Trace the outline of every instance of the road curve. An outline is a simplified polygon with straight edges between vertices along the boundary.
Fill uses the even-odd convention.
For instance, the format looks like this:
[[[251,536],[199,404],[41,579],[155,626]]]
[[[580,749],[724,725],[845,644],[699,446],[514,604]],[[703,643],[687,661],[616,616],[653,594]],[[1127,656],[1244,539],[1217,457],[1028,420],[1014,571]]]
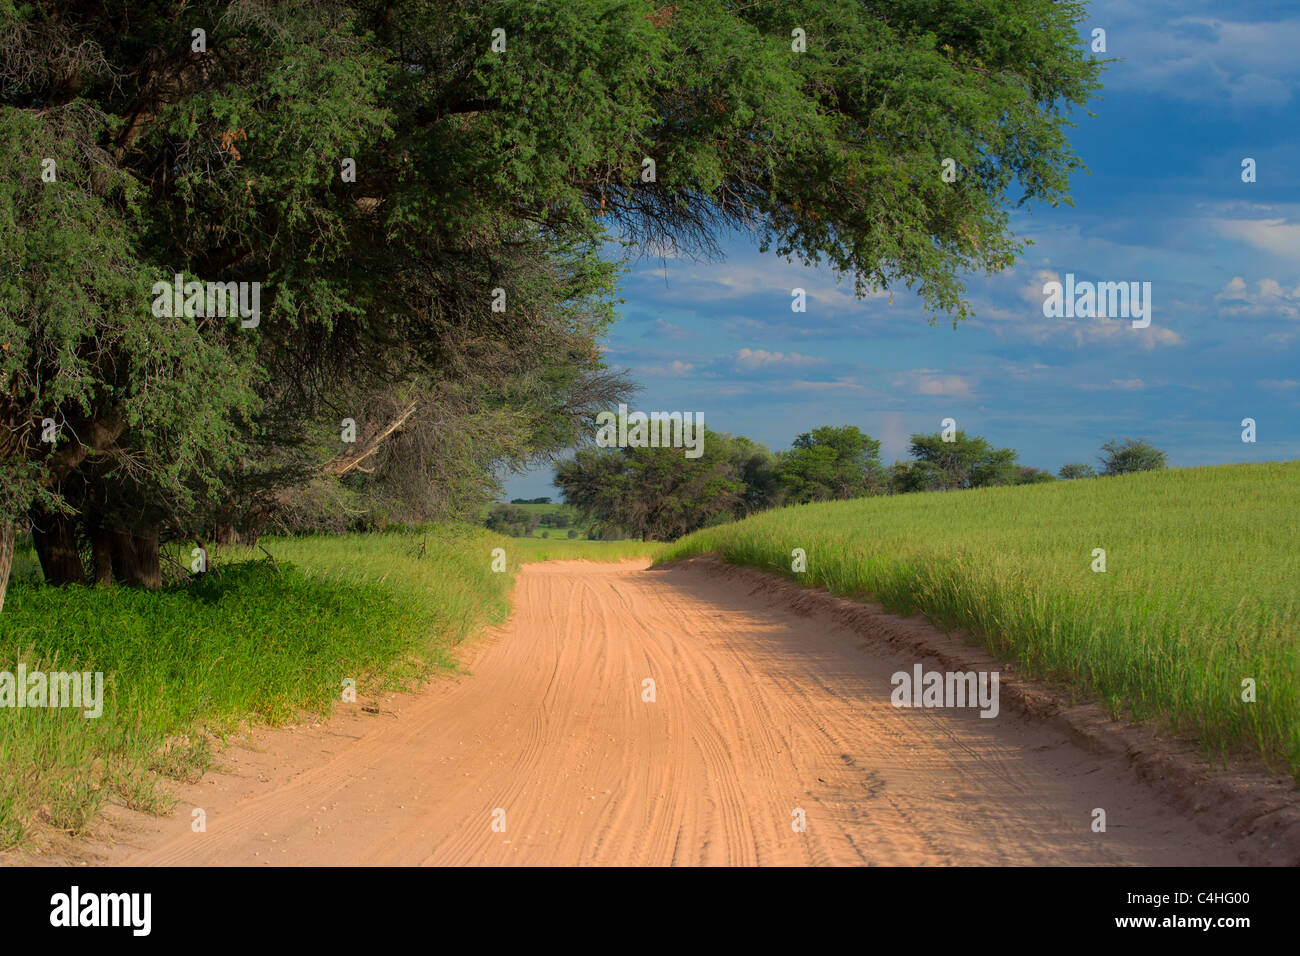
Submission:
[[[114,861],[134,865],[571,865],[1017,865],[1022,864],[1199,865],[1239,863],[1233,848],[1169,811],[1117,761],[1086,752],[1057,730],[1005,710],[994,720],[970,710],[898,709],[890,704],[890,675],[915,661],[824,619],[757,600],[738,584],[685,567],[649,571],[643,563],[558,562],[525,566],[518,577],[512,621],[472,644],[463,656],[467,674],[437,680],[394,704],[397,714],[340,713],[312,736],[274,731],[232,771],[187,789],[173,819],[120,843]],[[206,832],[193,832],[191,805],[205,808]],[[1106,810],[1107,832],[1092,832],[1094,808]]]

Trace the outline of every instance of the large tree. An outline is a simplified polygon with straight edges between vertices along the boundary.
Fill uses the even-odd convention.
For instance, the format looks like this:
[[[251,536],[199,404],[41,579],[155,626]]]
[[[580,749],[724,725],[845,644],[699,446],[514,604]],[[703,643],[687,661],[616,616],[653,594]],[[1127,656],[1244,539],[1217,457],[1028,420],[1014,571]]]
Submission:
[[[1017,453],[1011,448],[996,448],[980,436],[968,436],[964,430],[958,430],[946,438],[943,433],[911,435],[910,451],[913,461],[894,465],[892,477],[893,489],[898,492],[951,490],[1022,483],[1033,478],[1020,473],[1017,464]]]
[[[415,499],[441,474],[463,482],[468,465],[414,471],[384,448],[434,449],[451,421],[490,439],[494,415],[511,441],[457,445],[509,466],[554,453],[624,386],[603,367],[594,344],[612,316],[612,273],[599,256],[607,237],[710,253],[724,229],[750,226],[776,251],[852,273],[859,289],[911,285],[935,313],[966,315],[960,272],[1005,268],[1021,246],[1007,229],[1006,204],[1027,199],[1061,202],[1078,161],[1066,141],[1067,111],[1095,90],[1100,65],[1083,52],[1075,31],[1083,5],[1042,0],[993,7],[985,0],[904,0],[886,5],[834,0],[680,3],[300,0],[178,4],[154,0],[0,3],[0,125],[14,148],[2,160],[22,185],[12,201],[32,208],[9,220],[11,252],[43,228],[66,233],[55,269],[78,274],[91,325],[33,332],[32,309],[49,277],[30,253],[6,273],[0,320],[14,335],[36,335],[10,363],[0,498],[0,571],[16,525],[34,523],[39,551],[68,573],[69,520],[87,537],[106,535],[103,566],[153,584],[159,537],[294,506],[295,488]],[[261,282],[261,324],[201,320],[151,325],[147,285],[179,274],[206,282]],[[51,404],[48,373],[29,364],[38,353],[82,389]],[[57,420],[62,443],[53,455],[30,441],[45,416]],[[344,416],[357,420],[361,448],[342,448],[331,438]],[[96,344],[114,323],[130,331],[110,362]],[[53,184],[31,179],[47,155],[70,173]],[[116,244],[111,254],[93,251],[99,235]],[[462,404],[481,387],[487,409]]]
[[[1115,439],[1105,442],[1102,447],[1103,454],[1099,457],[1103,475],[1110,476],[1150,470],[1159,470],[1166,467],[1166,457],[1164,452],[1142,439],[1126,438],[1122,440]]]
[[[762,489],[773,485],[762,464],[772,456],[764,447],[743,437],[700,428],[701,454],[689,458],[681,447],[586,448],[557,465],[555,483],[562,491],[565,502],[596,524],[596,530],[617,530],[648,540],[672,540],[706,525],[740,518],[768,504],[760,498]],[[754,486],[747,485],[747,479],[757,481]]]
[[[857,426],[823,426],[798,436],[789,450],[779,456],[778,477],[789,503],[806,503],[815,501],[849,499],[876,493],[884,489],[886,476],[879,458],[880,442],[863,433]]]

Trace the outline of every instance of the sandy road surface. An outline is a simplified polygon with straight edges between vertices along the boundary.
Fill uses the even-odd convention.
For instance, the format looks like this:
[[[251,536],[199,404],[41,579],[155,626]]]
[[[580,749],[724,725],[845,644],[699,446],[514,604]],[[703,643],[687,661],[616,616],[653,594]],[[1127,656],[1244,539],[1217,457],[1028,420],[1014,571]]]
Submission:
[[[512,622],[470,647],[465,676],[438,680],[402,701],[397,716],[340,715],[309,739],[273,733],[243,769],[191,788],[190,803],[206,805],[207,833],[193,833],[184,799],[173,818],[117,847],[116,861],[134,864],[1065,864],[1228,864],[1239,862],[1231,848],[1160,805],[1118,762],[1083,751],[1058,731],[1004,710],[997,719],[980,719],[974,711],[895,709],[890,703],[890,675],[914,662],[823,619],[791,613],[729,581],[688,568],[647,571],[644,565],[565,562],[526,566],[519,577]],[[1091,832],[1092,808],[1108,812],[1107,833]],[[656,701],[643,702],[643,679],[655,680]],[[806,833],[791,828],[796,807],[806,814]],[[505,833],[491,829],[496,809],[505,812]]]

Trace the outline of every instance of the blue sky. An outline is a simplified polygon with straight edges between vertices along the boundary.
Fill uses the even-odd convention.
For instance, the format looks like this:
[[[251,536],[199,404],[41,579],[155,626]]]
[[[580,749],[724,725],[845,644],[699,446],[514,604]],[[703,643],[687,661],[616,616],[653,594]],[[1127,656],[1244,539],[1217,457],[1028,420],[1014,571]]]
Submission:
[[[633,263],[621,286],[621,319],[607,338],[607,360],[644,386],[629,403],[633,409],[703,412],[706,425],[784,449],[800,433],[822,424],[855,424],[882,441],[885,462],[905,457],[910,433],[936,431],[947,416],[968,432],[1019,450],[1021,462],[1053,470],[1069,461],[1093,461],[1103,440],[1142,436],[1167,451],[1171,466],[1300,458],[1300,9],[1293,3],[1116,2],[1094,2],[1081,26],[1081,44],[1094,27],[1105,28],[1108,57],[1123,57],[1103,74],[1104,89],[1070,135],[1089,172],[1072,179],[1073,207],[1020,209],[1011,214],[1012,232],[1033,242],[1012,271],[965,279],[976,316],[954,329],[950,320],[931,326],[916,296],[905,288],[857,300],[850,279],[764,254],[744,235],[725,243],[723,262],[647,258]],[[1135,330],[1127,320],[1043,317],[1043,283],[1071,272],[1080,280],[1152,282],[1151,327]],[[507,497],[557,496],[548,468],[507,481]],[[1258,423],[1257,443],[1242,443],[1240,421],[1248,416]],[[807,313],[791,313],[791,289],[807,290]],[[1242,183],[1242,159],[1256,160],[1257,182]]]

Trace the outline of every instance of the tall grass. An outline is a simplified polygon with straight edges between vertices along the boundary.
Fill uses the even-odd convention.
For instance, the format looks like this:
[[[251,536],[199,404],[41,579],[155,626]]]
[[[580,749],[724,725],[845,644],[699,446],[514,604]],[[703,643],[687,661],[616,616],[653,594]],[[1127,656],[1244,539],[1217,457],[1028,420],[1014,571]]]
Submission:
[[[159,774],[193,780],[208,766],[210,736],[226,734],[247,722],[277,724],[307,713],[325,714],[341,696],[344,679],[354,680],[359,694],[388,687],[453,665],[450,648],[480,627],[505,618],[512,574],[491,571],[491,549],[512,546],[512,540],[480,530],[444,528],[425,535],[381,535],[264,539],[265,550],[234,549],[212,555],[213,573],[151,593],[124,588],[46,588],[34,582],[29,554],[24,556],[0,617],[0,669],[15,672],[20,660],[31,670],[103,671],[105,675],[103,715],[87,720],[80,710],[0,708],[0,849],[25,842],[44,827],[80,833],[107,799],[143,810],[162,810],[168,803],[157,786]]]
[[[660,554],[660,562],[711,552],[730,562],[767,569],[847,597],[872,598],[898,613],[922,612],[937,623],[970,629],[993,651],[1035,675],[1062,680],[1106,703],[1113,715],[1160,719],[1171,729],[1195,735],[1210,754],[1249,750],[1300,778],[1300,461],[1173,470],[1041,485],[877,498],[787,508],[691,534]],[[791,572],[793,548],[807,550],[807,573]],[[1105,549],[1106,572],[1092,571],[1095,548]],[[1243,702],[1243,680],[1255,681],[1257,701]]]

